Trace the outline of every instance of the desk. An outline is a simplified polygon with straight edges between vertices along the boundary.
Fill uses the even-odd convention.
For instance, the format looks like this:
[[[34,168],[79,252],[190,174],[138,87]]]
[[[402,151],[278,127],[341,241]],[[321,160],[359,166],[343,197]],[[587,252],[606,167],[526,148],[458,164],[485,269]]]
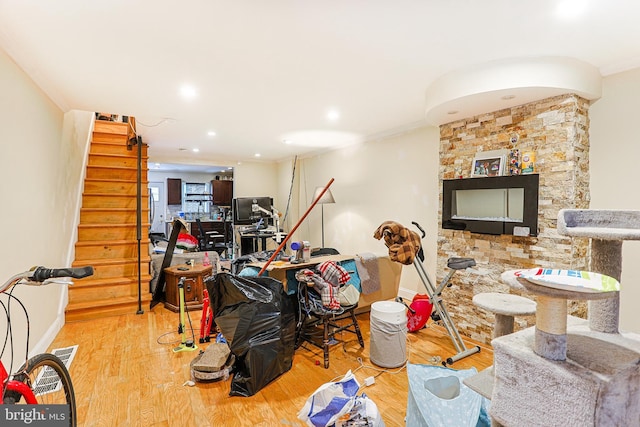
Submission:
[[[267,250],[267,240],[274,237],[274,233],[270,232],[250,232],[246,233],[240,233],[241,241],[241,251],[242,255]],[[257,245],[259,241],[260,245]]]
[[[308,268],[312,268],[326,261],[332,261],[339,263],[346,261],[352,261],[355,257],[351,255],[326,255],[324,256],[312,257],[309,262],[301,262],[296,264],[288,262],[278,261],[274,261],[267,267],[266,272],[270,277],[282,282],[283,286],[289,295],[296,292],[297,288],[297,284],[290,289],[287,283],[287,272]],[[256,262],[248,264],[248,266],[255,267],[262,269],[267,262]],[[353,279],[358,278],[357,272],[353,271],[349,271]]]
[[[178,282],[181,277],[185,277],[184,287],[185,303],[185,311],[202,309],[203,297],[203,284],[207,277],[212,274],[212,266],[195,265],[191,267],[184,264],[169,267],[165,269],[166,283],[166,298],[165,307],[175,312],[179,312],[179,297]],[[179,270],[179,268],[187,268],[187,270]]]

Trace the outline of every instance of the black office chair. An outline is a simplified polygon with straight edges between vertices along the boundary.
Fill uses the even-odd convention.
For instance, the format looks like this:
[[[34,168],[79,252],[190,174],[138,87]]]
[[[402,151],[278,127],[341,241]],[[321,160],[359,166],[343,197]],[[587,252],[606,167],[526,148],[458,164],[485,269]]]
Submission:
[[[199,232],[198,241],[199,251],[214,251],[220,255],[227,250],[227,246],[223,243],[216,242],[216,240],[224,239],[224,236],[215,231],[211,231],[205,232],[200,219],[196,217],[196,222]]]

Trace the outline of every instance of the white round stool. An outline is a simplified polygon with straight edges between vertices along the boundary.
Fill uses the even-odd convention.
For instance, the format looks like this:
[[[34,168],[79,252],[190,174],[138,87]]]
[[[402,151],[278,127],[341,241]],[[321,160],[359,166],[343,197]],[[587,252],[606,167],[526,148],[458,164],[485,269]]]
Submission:
[[[488,293],[480,293],[475,295],[472,300],[475,305],[485,310],[495,314],[495,321],[493,337],[494,338],[513,333],[514,329],[514,316],[521,316],[532,315],[536,313],[536,302],[524,297],[516,295],[504,293],[496,293],[490,292]]]

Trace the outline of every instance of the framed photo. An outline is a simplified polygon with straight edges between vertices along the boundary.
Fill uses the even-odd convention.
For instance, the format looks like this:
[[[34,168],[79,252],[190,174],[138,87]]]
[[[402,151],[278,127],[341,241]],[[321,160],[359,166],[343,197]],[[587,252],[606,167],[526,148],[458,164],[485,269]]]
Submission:
[[[506,159],[505,155],[499,155],[484,153],[479,153],[474,159],[471,172],[471,177],[485,177],[502,176]]]

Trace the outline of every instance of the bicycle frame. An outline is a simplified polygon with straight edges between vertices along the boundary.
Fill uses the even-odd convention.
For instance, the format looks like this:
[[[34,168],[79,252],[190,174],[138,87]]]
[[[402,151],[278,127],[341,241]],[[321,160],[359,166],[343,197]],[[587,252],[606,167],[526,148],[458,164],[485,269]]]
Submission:
[[[46,269],[43,267],[39,267],[32,270],[15,275],[0,286],[0,293],[4,293],[9,288],[19,283],[24,283],[30,285],[40,285],[55,281],[54,278],[63,277],[67,277],[82,278],[93,274],[93,267],[58,269]],[[39,404],[30,385],[24,382],[9,378],[9,373],[0,359],[0,396],[2,396],[2,400],[0,404],[4,404],[4,398],[8,392],[15,392],[22,396],[27,404]],[[69,283],[67,280],[61,283]],[[21,281],[25,278],[26,282]]]
[[[29,386],[23,382],[14,380],[9,380],[9,376],[3,364],[0,360],[0,395],[5,396],[6,391],[10,391],[19,393],[25,400],[26,404],[38,404],[37,400],[33,392]],[[0,404],[4,404],[3,400]]]

